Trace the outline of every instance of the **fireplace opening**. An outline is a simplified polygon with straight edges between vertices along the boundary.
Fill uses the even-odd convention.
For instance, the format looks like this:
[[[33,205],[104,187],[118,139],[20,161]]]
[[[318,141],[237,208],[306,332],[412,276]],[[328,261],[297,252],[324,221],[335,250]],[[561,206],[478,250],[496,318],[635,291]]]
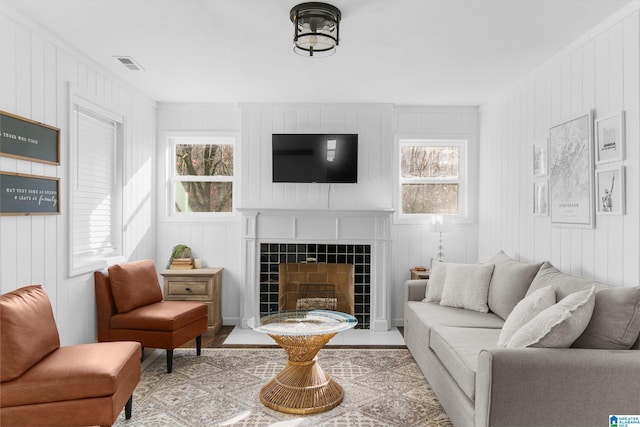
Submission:
[[[371,245],[341,244],[297,244],[263,243],[260,246],[260,278],[259,301],[260,315],[267,315],[283,309],[291,310],[309,308],[333,307],[335,297],[335,308],[328,308],[354,315],[358,321],[357,328],[370,329],[371,261]],[[294,276],[292,280],[281,282],[281,264],[297,265],[304,270],[324,270],[311,275]],[[349,291],[341,286],[334,273],[329,273],[329,269],[336,269],[339,264],[341,270],[345,269],[344,273],[352,277]],[[308,258],[314,258],[316,262],[307,263]]]
[[[354,315],[354,273],[355,269],[353,264],[281,263],[279,267],[279,310],[310,309],[329,309]]]

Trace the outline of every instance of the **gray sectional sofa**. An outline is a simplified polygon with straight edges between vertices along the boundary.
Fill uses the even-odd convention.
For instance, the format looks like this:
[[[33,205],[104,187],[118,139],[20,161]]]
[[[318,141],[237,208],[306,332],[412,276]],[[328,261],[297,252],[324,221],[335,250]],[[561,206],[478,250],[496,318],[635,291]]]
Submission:
[[[455,426],[608,426],[609,415],[640,414],[640,287],[615,287],[586,280],[560,272],[549,263],[531,264],[521,263],[500,252],[487,263],[478,265],[474,272],[460,264],[443,263],[432,267],[430,280],[408,280],[405,284],[404,336],[408,348]],[[451,296],[451,291],[466,293],[473,288],[472,297]],[[452,286],[453,280],[471,282],[462,287]],[[491,270],[489,285],[478,283],[486,280],[487,270]],[[478,298],[486,300],[486,306],[477,306]]]

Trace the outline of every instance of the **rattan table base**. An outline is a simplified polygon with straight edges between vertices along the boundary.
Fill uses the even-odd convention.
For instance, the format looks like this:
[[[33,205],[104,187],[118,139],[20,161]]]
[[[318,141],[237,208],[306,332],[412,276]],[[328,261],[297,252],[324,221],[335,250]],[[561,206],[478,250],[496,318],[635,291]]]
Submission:
[[[342,402],[344,394],[343,388],[336,381],[323,371],[317,361],[317,353],[336,333],[328,334],[292,336],[270,335],[288,354],[288,362],[285,368],[272,380],[261,389],[260,394],[261,401],[265,406],[281,412],[303,415],[324,412],[337,406]]]

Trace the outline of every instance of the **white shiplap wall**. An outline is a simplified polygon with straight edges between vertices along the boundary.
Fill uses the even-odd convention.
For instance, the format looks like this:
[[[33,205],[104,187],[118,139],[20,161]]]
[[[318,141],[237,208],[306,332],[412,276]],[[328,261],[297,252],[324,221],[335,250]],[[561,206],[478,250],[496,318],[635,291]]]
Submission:
[[[159,269],[164,269],[174,246],[178,244],[186,244],[191,248],[194,256],[203,260],[205,267],[224,267],[222,279],[222,317],[225,325],[238,324],[240,320],[241,282],[241,235],[239,218],[214,219],[191,221],[176,221],[168,218],[163,214],[166,210],[164,194],[166,178],[166,160],[165,153],[168,134],[172,135],[214,132],[231,132],[240,134],[240,110],[236,105],[219,104],[174,104],[160,103],[158,109],[158,154],[157,158],[158,170],[158,213],[156,258]],[[234,204],[237,203],[237,192],[242,188],[237,183],[234,189]],[[235,154],[240,155],[240,139]]]
[[[468,219],[455,222],[449,233],[443,234],[443,251],[445,261],[467,263],[478,261],[477,254],[478,242],[477,213],[478,171],[477,167],[478,151],[478,110],[474,107],[412,107],[396,107],[394,111],[394,132],[397,137],[416,137],[432,139],[447,138],[468,139],[468,196]],[[393,251],[393,282],[395,286],[392,312],[394,325],[401,326],[403,317],[403,282],[408,278],[409,269],[419,265],[428,266],[431,259],[437,257],[439,238],[428,223],[400,224],[396,222],[392,227]]]
[[[477,179],[477,108],[394,107],[388,104],[243,104],[238,107],[231,105],[160,104],[158,111],[158,165],[165,161],[162,154],[167,135],[181,132],[240,131],[240,145],[237,152],[241,161],[237,171],[240,177],[237,190],[240,194],[238,208],[339,210],[360,209],[380,210],[393,208],[393,187],[396,182],[394,165],[395,131],[434,137],[453,134],[470,136],[472,185],[475,190]],[[286,133],[342,132],[359,134],[359,179],[357,184],[333,185],[330,190],[328,184],[271,184],[271,134]],[[171,247],[179,242],[187,244],[210,266],[224,266],[223,285],[223,318],[225,324],[237,324],[240,314],[241,299],[240,246],[242,239],[240,224],[235,221],[175,222],[159,218],[157,262],[166,262]],[[403,282],[409,277],[409,267],[425,263],[437,253],[437,242],[426,224],[393,225],[392,319],[395,325],[402,325]],[[477,253],[477,228],[472,217],[471,224],[456,226],[455,232],[445,238],[447,258],[461,262],[475,261]],[[158,183],[166,179],[159,165]],[[471,200],[474,212],[477,205],[473,190]],[[159,204],[163,196],[159,187]],[[159,212],[165,207],[158,205]]]
[[[341,209],[380,209],[391,208],[392,156],[393,137],[391,126],[392,105],[386,104],[338,104],[326,105],[320,104],[300,105],[242,104],[242,141],[243,148],[241,177],[243,188],[241,207],[324,209],[330,208]],[[359,134],[358,155],[358,184],[292,184],[272,183],[271,150],[272,133],[355,133]]]
[[[588,33],[503,94],[480,107],[480,150],[479,255],[481,259],[490,257],[497,248],[525,261],[549,260],[562,271],[617,285],[637,285],[640,281],[639,261],[640,251],[640,209],[638,195],[640,180],[640,22],[637,3],[633,3]],[[574,117],[590,109],[594,109],[594,118],[604,117],[622,110],[626,111],[626,167],[626,216],[596,216],[596,227],[592,229],[562,228],[551,226],[550,217],[533,216],[532,211],[532,155],[534,143],[547,140],[549,127]]]
[[[124,152],[124,221],[126,229],[124,236],[124,250],[126,259],[152,258],[154,254],[155,194],[155,103],[122,84],[61,41],[41,32],[38,27],[5,5],[0,5],[0,109],[61,128],[61,166],[53,166],[22,160],[0,157],[0,170],[60,178],[61,216],[0,216],[0,291],[4,293],[31,284],[42,284],[51,299],[62,343],[69,344],[95,341],[95,300],[92,274],[68,277],[68,235],[69,119],[68,88],[69,84],[77,90],[126,115],[127,128]]]
[[[471,215],[469,223],[455,226],[453,232],[445,237],[445,251],[448,260],[462,262],[475,261],[477,256],[476,198],[477,190],[477,157],[478,125],[476,108],[441,107],[399,107],[386,104],[281,105],[245,104],[242,108],[242,133],[243,147],[242,180],[243,186],[242,207],[324,209],[395,209],[393,197],[397,170],[394,164],[397,135],[407,135],[433,138],[458,136],[469,138],[470,209]],[[359,134],[359,172],[358,183],[354,185],[333,185],[330,190],[328,184],[271,184],[271,133],[293,133],[350,132]],[[394,325],[401,325],[403,316],[403,283],[409,276],[409,267],[426,264],[437,253],[437,239],[426,224],[393,224],[392,229],[392,317]]]

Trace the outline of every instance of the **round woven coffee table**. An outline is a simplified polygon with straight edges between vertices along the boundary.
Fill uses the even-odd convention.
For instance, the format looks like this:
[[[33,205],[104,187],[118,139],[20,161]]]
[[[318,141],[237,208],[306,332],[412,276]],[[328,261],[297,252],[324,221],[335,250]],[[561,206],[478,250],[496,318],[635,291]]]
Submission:
[[[299,311],[283,312],[262,317],[259,325],[252,329],[270,335],[288,354],[288,362],[285,368],[273,379],[260,390],[260,400],[265,406],[281,412],[303,415],[324,412],[337,406],[343,401],[344,393],[343,387],[322,370],[317,361],[317,353],[327,342],[339,332],[352,328],[358,323],[355,317],[345,313],[326,310]]]

